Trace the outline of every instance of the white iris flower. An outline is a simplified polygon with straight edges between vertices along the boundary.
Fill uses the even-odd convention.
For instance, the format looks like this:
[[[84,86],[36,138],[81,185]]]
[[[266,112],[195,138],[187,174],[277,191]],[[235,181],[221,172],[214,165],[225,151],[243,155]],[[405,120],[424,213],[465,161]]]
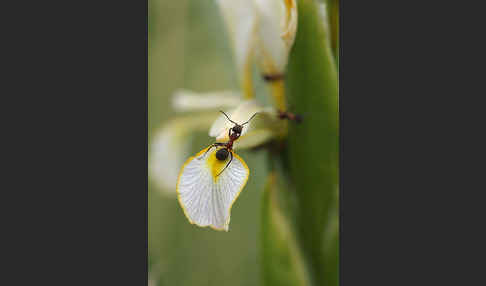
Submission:
[[[190,143],[192,134],[197,131],[205,132],[210,128],[210,136],[215,137],[215,141],[222,142],[228,141],[227,133],[233,125],[218,111],[223,109],[230,117],[234,117],[235,121],[241,123],[246,121],[257,112],[260,112],[251,121],[243,127],[242,136],[235,142],[234,149],[242,149],[255,147],[265,143],[282,134],[283,122],[276,117],[276,112],[271,108],[260,107],[254,100],[242,100],[238,92],[230,91],[199,93],[187,90],[179,90],[174,93],[172,104],[175,111],[182,113],[167,122],[156,131],[151,142],[149,168],[151,178],[163,195],[173,197],[176,193],[176,185],[180,169],[186,159],[190,154]]]
[[[261,107],[254,99],[251,68],[254,55],[265,78],[277,78],[272,84],[272,94],[276,100],[276,107],[281,111],[286,111],[284,93],[283,78],[290,50],[294,42],[297,28],[297,9],[296,0],[216,0],[227,26],[235,55],[235,61],[244,100],[240,99],[234,92],[219,92],[202,94],[184,90],[176,92],[173,104],[176,111],[191,112],[185,116],[176,118],[165,125],[156,135],[152,144],[151,173],[155,181],[166,190],[166,194],[177,194],[179,202],[190,223],[203,227],[208,226],[214,229],[228,231],[232,206],[247,182],[250,171],[245,162],[235,153],[233,149],[251,148],[265,143],[275,138],[286,136],[286,122],[279,119],[277,109]],[[216,143],[204,149],[183,163],[183,158],[187,158],[188,137],[194,130],[209,129],[209,135],[215,138]],[[229,118],[222,114],[218,115],[218,110],[224,110]],[[179,175],[175,172],[180,169]]]
[[[265,74],[279,74],[284,72],[287,62],[290,50],[294,42],[297,29],[297,4],[295,0],[217,0],[222,14],[227,26],[233,45],[237,66],[241,75],[247,74],[247,68],[250,64],[250,60],[254,50],[258,62]]]

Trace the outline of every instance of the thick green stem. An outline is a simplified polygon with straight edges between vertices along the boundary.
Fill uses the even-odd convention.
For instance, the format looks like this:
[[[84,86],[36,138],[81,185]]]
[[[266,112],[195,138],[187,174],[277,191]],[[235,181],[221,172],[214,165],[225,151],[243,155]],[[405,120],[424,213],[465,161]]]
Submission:
[[[339,149],[338,118],[338,74],[330,39],[336,40],[337,34],[330,38],[323,23],[314,0],[299,0],[298,5],[299,21],[295,44],[290,55],[285,88],[289,111],[303,116],[302,123],[289,122],[287,149],[283,151],[279,150],[270,161],[272,168],[272,175],[264,193],[262,222],[264,280],[266,285],[298,285],[307,284],[323,286],[338,286],[339,234],[338,207],[338,153]],[[284,86],[279,86],[273,90],[284,90]],[[291,239],[281,239],[287,237]]]
[[[336,67],[334,63],[330,44],[316,7],[315,0],[301,0],[298,5],[299,20],[297,36],[289,64],[287,83],[287,91],[288,101],[294,112],[303,114],[303,122],[299,125],[291,124],[289,131],[289,147],[290,177],[295,188],[299,207],[297,222],[301,240],[306,256],[310,262],[315,279],[318,285],[337,285],[338,271],[331,272],[327,269],[337,269],[337,259],[330,259],[337,256],[326,249],[323,242],[324,238],[331,229],[331,218],[336,216],[337,211],[338,167],[338,152],[339,148],[338,129],[338,79]]]
[[[286,187],[287,182],[283,175],[282,168],[276,157],[272,155],[269,158],[269,162],[272,169],[268,178],[266,186],[263,193],[262,212],[262,253],[263,279],[264,285],[295,286],[311,286],[311,280],[303,253],[297,239],[295,228],[289,219],[292,213],[287,204],[288,200],[286,197],[289,193]]]

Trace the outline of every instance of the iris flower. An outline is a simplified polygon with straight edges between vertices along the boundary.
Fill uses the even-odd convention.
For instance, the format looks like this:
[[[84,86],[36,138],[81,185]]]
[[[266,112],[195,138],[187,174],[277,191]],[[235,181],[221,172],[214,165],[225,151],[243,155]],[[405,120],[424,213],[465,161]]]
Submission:
[[[219,150],[227,148],[220,145],[215,148],[207,147],[185,161],[189,154],[190,135],[199,130],[209,130],[208,134],[221,144],[229,141],[230,130],[236,125],[218,111],[223,109],[232,121],[240,125],[252,118],[247,124],[242,125],[241,135],[234,143],[234,150],[255,147],[286,135],[286,122],[279,119],[278,112],[286,110],[283,80],[290,50],[294,42],[297,26],[297,9],[295,0],[216,0],[227,27],[234,52],[234,58],[242,94],[232,91],[201,93],[185,90],[177,91],[173,97],[173,107],[180,115],[169,121],[152,138],[150,166],[151,177],[165,195],[174,196],[177,190],[179,202],[189,222],[201,226],[209,226],[214,229],[228,231],[231,211],[231,207],[246,184],[250,171],[245,162],[232,150],[228,150],[229,157],[219,158],[216,155]],[[275,102],[274,107],[263,107],[255,99],[252,81],[252,66],[255,61],[260,70],[263,78],[269,82]]]

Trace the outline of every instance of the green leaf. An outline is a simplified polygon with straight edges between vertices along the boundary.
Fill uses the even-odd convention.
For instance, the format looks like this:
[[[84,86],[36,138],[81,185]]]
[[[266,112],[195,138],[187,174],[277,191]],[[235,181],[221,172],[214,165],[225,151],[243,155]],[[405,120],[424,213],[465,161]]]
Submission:
[[[295,44],[289,60],[287,83],[287,97],[291,111],[302,114],[304,121],[300,124],[289,124],[288,153],[289,170],[291,182],[295,190],[298,202],[297,223],[301,244],[303,248],[305,257],[309,260],[316,285],[338,285],[338,262],[337,243],[338,235],[332,222],[333,217],[337,219],[338,205],[338,154],[339,150],[338,117],[338,76],[336,66],[328,36],[318,13],[317,6],[314,0],[300,0],[298,4],[299,21]],[[325,241],[329,242],[334,247],[325,247]],[[334,235],[334,239],[325,239]]]
[[[334,57],[336,58],[336,62],[338,62],[339,58],[339,4],[340,6],[339,0],[327,0],[327,9],[330,31],[331,46],[333,53]],[[339,67],[338,63],[336,67]]]
[[[307,268],[300,248],[296,240],[295,233],[289,221],[282,211],[282,206],[278,197],[278,193],[288,192],[282,187],[281,178],[278,178],[276,172],[272,172],[269,176],[263,195],[262,212],[262,254],[263,276],[264,285],[295,286],[304,286],[311,285]]]

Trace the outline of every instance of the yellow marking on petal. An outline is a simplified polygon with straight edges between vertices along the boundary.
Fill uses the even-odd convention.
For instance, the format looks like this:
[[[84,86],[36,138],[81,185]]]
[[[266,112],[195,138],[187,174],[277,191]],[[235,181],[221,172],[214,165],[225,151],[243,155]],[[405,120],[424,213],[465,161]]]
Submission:
[[[293,7],[293,1],[291,0],[285,0],[284,3],[285,1],[286,13],[287,19],[290,18],[291,10]]]
[[[276,80],[278,81],[273,81],[270,83],[271,85],[272,94],[274,98],[277,109],[281,111],[286,111],[286,107],[285,88],[285,84],[283,80]]]
[[[190,223],[190,224],[194,224],[200,227],[208,227],[204,226],[198,224],[191,219],[187,211],[182,202],[180,197],[179,186],[181,176],[185,167],[193,160],[199,157],[205,153],[207,149],[211,147],[210,145],[209,147],[205,148],[199,152],[194,156],[190,157],[182,166],[178,177],[176,188],[177,195],[179,204],[183,210],[184,214]],[[247,165],[243,159],[232,151],[231,152],[236,160],[240,161],[243,166],[248,172],[244,182],[242,184],[240,189],[231,203],[228,211],[229,215],[227,220],[223,228],[219,228],[212,225],[207,225],[212,229],[219,231],[228,231],[227,228],[230,222],[231,212],[232,207],[234,203],[239,196],[244,187],[245,187],[249,177],[250,171]]]
[[[242,86],[243,94],[245,99],[252,99],[255,97],[253,87],[252,77],[251,62],[249,61],[248,60],[244,67],[242,78]]]
[[[286,42],[287,46],[287,49],[291,50],[290,49],[294,42],[296,33],[297,25],[297,11],[296,4],[295,0],[285,0],[284,2],[286,10],[286,20],[285,29],[283,33],[281,35],[282,39]]]
[[[230,160],[230,156],[229,153],[227,159],[222,161],[217,159],[216,156],[216,152],[212,152],[214,153],[209,154],[207,159],[206,160],[207,167],[211,170],[212,178],[213,176],[213,181],[216,182],[218,177],[217,176],[224,168],[229,160]],[[224,149],[224,146],[220,148],[216,149],[216,151],[220,149]]]

